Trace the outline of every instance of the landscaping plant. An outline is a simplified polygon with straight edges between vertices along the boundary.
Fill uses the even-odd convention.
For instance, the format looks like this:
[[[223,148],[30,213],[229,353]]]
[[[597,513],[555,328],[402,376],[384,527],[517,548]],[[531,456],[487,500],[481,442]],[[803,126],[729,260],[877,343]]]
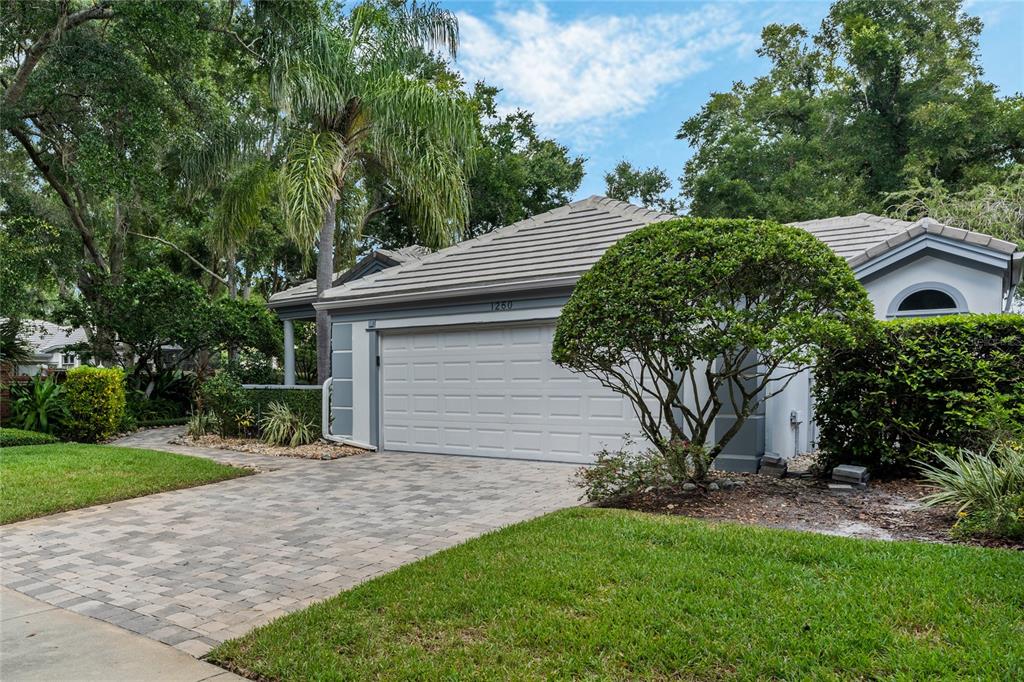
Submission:
[[[652,449],[642,452],[635,451],[628,440],[622,449],[612,450],[605,448],[595,454],[595,461],[592,465],[581,467],[576,474],[576,484],[583,489],[583,498],[595,502],[603,502],[631,496],[640,493],[665,487],[672,482],[666,458],[659,450]]]
[[[1012,314],[981,315],[977,314],[874,323],[871,329],[850,342],[831,347],[817,367],[815,375],[816,418],[820,445],[819,462],[825,471],[841,463],[863,464],[877,473],[914,471],[915,461],[936,462],[934,454],[941,447],[983,450],[998,437],[1020,435],[1024,428],[1024,316]]]
[[[67,393],[69,418],[65,429],[70,440],[85,442],[98,442],[106,440],[115,435],[124,422],[126,411],[125,376],[121,368],[83,367],[69,369],[64,387]]]
[[[266,407],[261,423],[264,440],[274,445],[296,447],[314,442],[319,436],[312,423],[300,414],[292,411],[288,406],[281,403],[273,402]]]
[[[0,428],[0,447],[10,447],[53,444],[58,442],[57,438],[50,434],[24,430],[15,428]]]
[[[221,429],[220,421],[216,414],[208,412],[197,412],[190,417],[186,425],[188,435],[194,439],[212,433],[220,433]]]
[[[762,402],[779,393],[803,367],[814,364],[824,347],[850,339],[871,321],[871,304],[846,262],[805,230],[765,221],[684,219],[649,224],[616,242],[580,280],[561,312],[554,338],[552,356],[556,363],[592,378],[631,401],[644,434],[661,453],[677,463],[677,472],[699,482],[705,475],[708,466]],[[737,416],[729,428],[712,431],[717,416],[730,413]],[[707,450],[677,451],[682,443],[708,444]]]
[[[26,384],[12,384],[10,388],[12,403],[11,421],[16,426],[25,430],[53,434],[70,418],[64,388],[52,378],[36,375]]]
[[[252,402],[246,390],[238,379],[231,372],[221,371],[203,383],[199,391],[200,412],[211,412],[216,416],[220,435],[227,437],[244,432],[256,422],[252,412]]]
[[[1003,442],[992,445],[984,455],[962,449],[951,451],[936,451],[934,457],[939,464],[921,463],[919,467],[926,484],[938,490],[922,499],[927,506],[946,504],[957,506],[958,520],[953,529],[953,534],[1024,538],[1024,446],[1020,443]]]

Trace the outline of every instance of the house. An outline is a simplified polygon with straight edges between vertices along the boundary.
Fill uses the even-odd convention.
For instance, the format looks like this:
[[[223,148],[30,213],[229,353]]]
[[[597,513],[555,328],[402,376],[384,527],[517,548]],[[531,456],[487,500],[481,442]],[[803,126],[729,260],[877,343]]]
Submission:
[[[579,279],[615,241],[644,225],[674,217],[595,195],[431,254],[422,253],[393,264],[361,261],[318,298],[307,284],[272,297],[269,304],[289,328],[292,320],[313,318],[316,308],[330,311],[332,322],[331,433],[386,450],[533,459],[585,463],[603,446],[618,447],[625,433],[640,434],[630,403],[594,381],[558,367],[550,359],[552,337],[559,312]],[[796,223],[845,257],[869,293],[879,318],[964,312],[997,312],[1006,308],[1021,274],[1021,256],[1014,244],[924,220],[911,223],[861,214],[854,216]],[[808,449],[813,441],[810,377],[806,372],[750,419],[724,453],[736,469],[754,466],[766,450],[788,456]],[[726,428],[734,416],[722,415],[715,428]]]
[[[32,376],[44,371],[65,370],[82,365],[80,355],[70,348],[86,342],[87,338],[85,329],[62,327],[54,323],[40,320],[26,320],[23,329],[24,338],[31,350],[33,356],[27,361],[18,365],[17,374]]]

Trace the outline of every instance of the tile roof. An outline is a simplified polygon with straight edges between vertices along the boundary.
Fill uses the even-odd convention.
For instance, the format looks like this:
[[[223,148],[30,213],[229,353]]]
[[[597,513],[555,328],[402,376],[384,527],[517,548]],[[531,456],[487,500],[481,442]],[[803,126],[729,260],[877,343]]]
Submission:
[[[861,254],[867,249],[907,230],[914,223],[882,217],[866,213],[859,213],[851,216],[845,216],[791,223],[791,225],[804,229],[833,249],[839,255],[850,260]]]
[[[676,217],[600,196],[592,196],[502,228],[435,253],[420,256],[394,267],[337,285],[326,291],[317,306],[338,309],[417,301],[433,301],[479,294],[489,295],[531,290],[569,288],[600,258],[609,246],[643,225]],[[918,235],[929,233],[1011,254],[1017,246],[989,236],[945,226],[927,218],[912,222],[861,213],[849,216],[790,223],[814,235],[854,266],[877,256]]]
[[[427,248],[419,245],[413,245],[394,250],[379,249],[361,258],[357,264],[348,270],[334,274],[332,281],[336,286],[346,282],[349,276],[360,269],[370,260],[376,260],[394,266],[423,258],[432,252]],[[267,304],[272,308],[278,308],[312,303],[316,297],[316,280],[309,280],[272,295]]]
[[[322,301],[332,308],[426,299],[432,300],[467,295],[572,286],[578,278],[595,264],[607,248],[624,236],[644,225],[676,217],[600,196],[591,196],[458,244],[411,263],[337,286],[325,292]]]

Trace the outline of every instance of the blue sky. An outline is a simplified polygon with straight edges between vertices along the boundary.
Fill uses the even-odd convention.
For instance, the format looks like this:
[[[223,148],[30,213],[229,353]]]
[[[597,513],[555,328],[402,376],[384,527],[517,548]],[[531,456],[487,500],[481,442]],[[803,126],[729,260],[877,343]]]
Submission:
[[[442,2],[459,15],[462,40],[457,66],[470,83],[480,78],[504,90],[498,102],[505,110],[521,107],[534,112],[540,128],[588,159],[579,198],[604,191],[603,174],[623,158],[641,166],[659,165],[676,179],[690,153],[686,143],[674,139],[680,123],[699,109],[711,92],[727,90],[735,80],[747,81],[766,72],[766,62],[755,55],[761,28],[768,23],[801,23],[813,33],[826,13],[830,3],[804,0],[617,2],[490,2],[461,0]],[[979,45],[985,78],[995,83],[1004,95],[1024,91],[1024,0],[967,0],[966,11],[981,17],[985,25]]]

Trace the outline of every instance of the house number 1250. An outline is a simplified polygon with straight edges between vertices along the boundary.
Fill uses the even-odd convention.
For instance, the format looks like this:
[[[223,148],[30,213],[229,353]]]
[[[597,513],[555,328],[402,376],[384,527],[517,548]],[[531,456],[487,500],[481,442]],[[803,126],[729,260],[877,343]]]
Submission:
[[[512,309],[513,305],[513,301],[495,301],[491,303],[491,311],[508,311]]]

